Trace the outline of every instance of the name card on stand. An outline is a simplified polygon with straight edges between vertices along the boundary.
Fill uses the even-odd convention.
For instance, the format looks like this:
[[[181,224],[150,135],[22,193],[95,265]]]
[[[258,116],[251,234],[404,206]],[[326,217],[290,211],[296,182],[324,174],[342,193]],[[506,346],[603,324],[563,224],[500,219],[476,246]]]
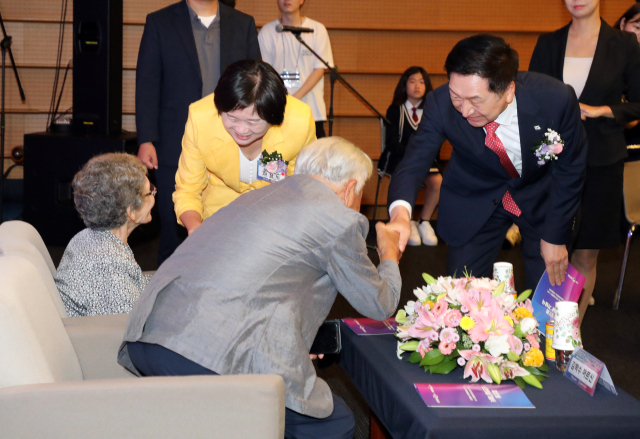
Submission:
[[[607,368],[604,363],[584,350],[578,347],[574,351],[568,364],[564,375],[592,396],[598,383],[616,396],[617,392]]]

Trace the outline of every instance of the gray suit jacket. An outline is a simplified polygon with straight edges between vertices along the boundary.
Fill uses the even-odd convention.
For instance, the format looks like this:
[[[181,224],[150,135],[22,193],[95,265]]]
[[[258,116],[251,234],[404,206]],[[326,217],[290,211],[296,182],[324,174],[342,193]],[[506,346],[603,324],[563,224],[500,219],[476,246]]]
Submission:
[[[350,209],[323,183],[304,175],[295,175],[280,182],[245,194],[206,220],[157,271],[131,312],[123,342],[141,341],[161,345],[219,374],[280,374],[287,388],[286,406],[299,413],[320,418],[329,416],[333,409],[332,395],[327,384],[317,377],[309,356],[309,350],[319,327],[328,314],[338,291],[363,315],[377,319],[388,318],[395,310],[400,296],[401,280],[397,262],[384,260],[377,269],[368,257],[365,241],[369,223],[364,216]],[[133,370],[124,342],[118,357],[121,364]]]

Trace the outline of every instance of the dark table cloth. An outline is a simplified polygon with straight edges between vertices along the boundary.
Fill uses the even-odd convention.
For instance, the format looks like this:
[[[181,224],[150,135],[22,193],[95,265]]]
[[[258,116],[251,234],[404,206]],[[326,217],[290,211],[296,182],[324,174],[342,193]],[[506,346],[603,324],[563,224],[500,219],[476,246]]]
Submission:
[[[396,338],[392,335],[358,336],[342,323],[342,351],[340,357],[340,366],[346,371],[376,415],[395,439],[408,438],[453,438],[457,439],[502,438],[522,439],[527,438],[543,439],[556,438],[640,438],[640,402],[619,388],[617,397],[599,386],[592,397],[559,373],[552,362],[548,362],[550,370],[542,390],[527,386],[525,393],[536,409],[428,408],[415,389],[414,383],[420,382],[441,383],[464,383],[462,367],[458,367],[448,375],[429,374],[416,365],[396,358]]]

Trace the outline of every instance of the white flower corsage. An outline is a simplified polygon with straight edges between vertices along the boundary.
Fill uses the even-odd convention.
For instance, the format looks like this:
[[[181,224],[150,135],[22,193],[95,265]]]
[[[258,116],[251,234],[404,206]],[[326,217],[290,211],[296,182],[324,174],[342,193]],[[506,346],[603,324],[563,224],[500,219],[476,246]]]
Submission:
[[[534,142],[534,146],[533,151],[537,159],[537,164],[541,166],[545,165],[549,160],[558,160],[558,154],[562,153],[564,142],[558,133],[549,128],[544,135],[544,140]]]

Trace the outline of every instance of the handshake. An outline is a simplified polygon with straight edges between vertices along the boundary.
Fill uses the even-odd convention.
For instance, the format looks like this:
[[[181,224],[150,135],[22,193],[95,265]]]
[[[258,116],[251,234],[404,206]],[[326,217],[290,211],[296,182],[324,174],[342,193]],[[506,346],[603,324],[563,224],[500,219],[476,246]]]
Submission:
[[[399,262],[402,255],[399,245],[400,234],[388,225],[381,222],[376,223],[377,247],[377,251],[379,256],[380,262],[389,259]]]

